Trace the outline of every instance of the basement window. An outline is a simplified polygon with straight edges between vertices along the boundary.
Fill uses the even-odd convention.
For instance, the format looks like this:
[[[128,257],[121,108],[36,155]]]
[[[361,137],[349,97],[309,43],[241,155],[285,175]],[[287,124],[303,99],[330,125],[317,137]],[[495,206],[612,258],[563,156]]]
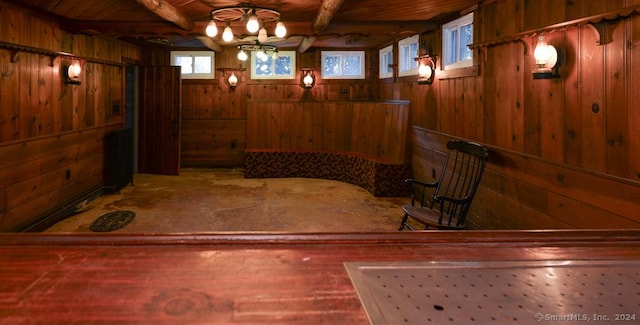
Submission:
[[[393,44],[384,48],[379,51],[379,60],[380,64],[379,71],[379,77],[380,79],[393,77]]]
[[[321,51],[321,59],[322,79],[365,79],[365,51]]]
[[[275,54],[270,54],[264,53],[259,55],[257,51],[251,51],[251,79],[295,79],[296,63],[296,51],[280,51]]]
[[[443,49],[443,58],[444,70],[454,69],[473,66],[473,51],[467,46],[473,43],[473,12],[460,18],[443,25],[442,29],[443,41],[442,47]]]
[[[215,79],[215,52],[209,51],[171,51],[171,61],[172,65],[181,67],[181,77],[184,79]]]
[[[403,39],[398,42],[399,60],[398,65],[399,69],[398,74],[400,76],[409,76],[418,74],[418,62],[414,59],[418,57],[419,53],[418,49],[419,35],[417,34],[413,36]]]

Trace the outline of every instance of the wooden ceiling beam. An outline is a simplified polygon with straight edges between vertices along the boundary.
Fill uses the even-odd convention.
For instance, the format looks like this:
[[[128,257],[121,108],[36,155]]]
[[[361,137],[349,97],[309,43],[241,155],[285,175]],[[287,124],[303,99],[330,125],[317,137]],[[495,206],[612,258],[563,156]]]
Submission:
[[[206,47],[216,52],[222,52],[223,48],[209,37],[205,36],[197,36],[196,38]]]
[[[319,33],[325,30],[331,21],[333,17],[342,4],[344,0],[324,0],[322,4],[319,12],[313,23],[313,30],[315,33]]]
[[[165,0],[135,0],[142,5],[155,14],[164,19],[175,24],[176,25],[185,30],[192,30],[195,26],[194,22],[189,19],[181,12],[177,8],[173,6]]]

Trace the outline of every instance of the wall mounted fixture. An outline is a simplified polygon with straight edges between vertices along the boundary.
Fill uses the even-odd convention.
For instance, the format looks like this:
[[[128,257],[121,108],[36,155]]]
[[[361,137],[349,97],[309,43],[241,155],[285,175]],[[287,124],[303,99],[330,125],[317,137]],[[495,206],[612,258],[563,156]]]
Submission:
[[[536,68],[532,71],[533,79],[547,79],[554,78],[559,76],[557,72],[558,54],[556,48],[552,45],[548,44],[543,36],[539,36],[537,44],[534,51],[535,62]]]
[[[232,72],[230,76],[227,79],[227,81],[229,84],[230,89],[234,90],[236,88],[238,81],[238,79],[234,72]]]
[[[240,22],[245,24],[246,29],[249,34],[258,34],[258,40],[263,43],[268,40],[267,32],[265,25],[271,23],[275,23],[274,35],[278,38],[285,38],[287,31],[285,26],[282,21],[280,12],[274,9],[259,7],[249,3],[242,3],[235,6],[227,6],[211,10],[210,15],[210,21],[205,30],[207,36],[214,37],[218,34],[217,22],[221,22],[225,24],[222,37],[225,42],[231,42],[234,37],[231,25],[234,22]]]
[[[300,78],[301,84],[304,88],[308,89],[312,88],[315,84],[315,76],[312,68],[302,68],[301,71],[301,76]]]
[[[278,50],[276,46],[263,44],[257,42],[253,44],[241,44],[236,47],[240,50],[237,55],[237,58],[242,61],[246,61],[248,58],[247,52],[256,51],[256,54],[263,59],[266,59],[269,55],[276,59],[278,56]]]
[[[64,79],[65,83],[72,84],[81,84],[81,78],[82,68],[80,60],[76,60],[71,62],[64,62],[62,66]]]
[[[235,90],[242,78],[243,72],[246,68],[218,68],[216,69],[222,73],[222,78],[220,78],[221,87],[224,82],[228,86],[230,90]]]
[[[418,63],[418,84],[432,84],[434,80],[435,76],[436,62],[435,63],[436,57],[432,57],[428,55],[423,55],[415,59]]]

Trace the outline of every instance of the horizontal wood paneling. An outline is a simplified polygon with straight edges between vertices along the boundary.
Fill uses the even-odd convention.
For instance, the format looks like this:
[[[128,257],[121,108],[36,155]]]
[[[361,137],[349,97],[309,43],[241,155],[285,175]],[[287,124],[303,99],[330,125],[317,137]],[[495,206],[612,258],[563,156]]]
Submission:
[[[249,101],[247,123],[247,149],[315,150],[359,153],[387,160],[391,162],[402,163],[406,162],[409,103],[366,102],[305,102]]]
[[[124,67],[117,64],[125,58],[135,60],[140,59],[140,51],[137,47],[111,39],[70,34],[60,29],[57,23],[13,8],[2,6],[0,12],[0,41],[38,49],[47,52],[66,52],[88,60],[83,62],[80,86],[67,84],[63,81],[62,69],[72,58],[65,56],[53,56],[22,51],[15,53],[0,47],[0,67],[2,75],[0,79],[0,231],[18,230],[102,186],[104,182],[104,136],[112,130],[122,126],[124,109]]]

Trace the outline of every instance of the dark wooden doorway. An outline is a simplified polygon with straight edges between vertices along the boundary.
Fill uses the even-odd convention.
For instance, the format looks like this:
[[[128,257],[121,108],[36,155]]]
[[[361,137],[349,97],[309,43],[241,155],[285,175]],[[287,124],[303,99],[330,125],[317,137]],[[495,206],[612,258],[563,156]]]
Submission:
[[[179,175],[180,169],[180,119],[181,97],[181,72],[180,67],[162,66],[147,66],[141,68],[141,96],[139,116],[138,173],[144,173],[170,175]]]

